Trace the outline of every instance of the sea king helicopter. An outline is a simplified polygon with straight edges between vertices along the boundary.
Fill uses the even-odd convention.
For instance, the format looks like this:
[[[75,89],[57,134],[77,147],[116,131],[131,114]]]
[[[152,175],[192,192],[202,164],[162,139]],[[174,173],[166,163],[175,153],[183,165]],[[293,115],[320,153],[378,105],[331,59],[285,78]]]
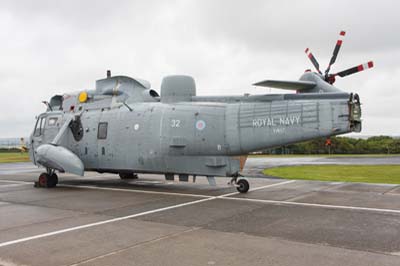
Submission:
[[[138,174],[147,173],[164,174],[166,180],[174,180],[176,175],[180,181],[189,181],[189,176],[193,176],[193,182],[199,176],[206,176],[211,186],[216,184],[215,177],[232,177],[230,184],[236,187],[239,192],[244,193],[249,190],[249,182],[240,175],[248,154],[259,150],[317,138],[361,131],[361,116],[360,99],[357,94],[344,92],[333,85],[337,77],[344,77],[373,67],[373,61],[332,74],[330,70],[338,55],[345,32],[341,31],[327,68],[324,73],[320,70],[319,63],[308,48],[305,51],[317,72],[307,70],[297,81],[265,80],[252,85],[296,91],[298,93],[233,96],[197,96],[195,80],[191,76],[174,75],[163,78],[159,94],[152,89],[149,82],[125,76],[112,76],[108,70],[106,78],[97,80],[95,89],[53,96],[47,104],[47,110],[38,116],[34,130],[30,137],[30,157],[33,163],[47,170],[39,176],[36,186],[52,188],[58,184],[57,172],[65,172],[83,176],[85,171],[93,171],[119,174],[122,179],[136,179]]]

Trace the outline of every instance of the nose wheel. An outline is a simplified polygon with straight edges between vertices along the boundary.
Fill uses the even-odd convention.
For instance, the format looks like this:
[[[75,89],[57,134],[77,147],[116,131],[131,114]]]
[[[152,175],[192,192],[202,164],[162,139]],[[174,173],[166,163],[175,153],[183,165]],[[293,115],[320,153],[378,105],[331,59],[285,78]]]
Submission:
[[[37,182],[35,182],[35,187],[47,188],[51,188],[55,187],[58,183],[58,177],[54,172],[50,174],[48,173],[42,173],[40,174]]]

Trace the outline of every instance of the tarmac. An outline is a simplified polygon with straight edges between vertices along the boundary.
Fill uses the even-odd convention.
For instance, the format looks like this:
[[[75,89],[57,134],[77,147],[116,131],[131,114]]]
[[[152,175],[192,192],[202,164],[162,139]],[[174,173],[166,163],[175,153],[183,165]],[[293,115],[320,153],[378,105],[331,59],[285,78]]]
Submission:
[[[8,266],[25,265],[251,265],[400,265],[400,185],[285,180],[273,178],[248,178],[252,189],[246,194],[239,194],[236,189],[228,185],[229,178],[218,178],[216,187],[209,186],[205,178],[198,177],[196,183],[175,182],[167,181],[160,175],[141,175],[138,180],[120,180],[118,175],[89,173],[82,177],[59,173],[60,184],[54,189],[34,188],[33,184],[41,170],[28,163],[0,164],[0,265]],[[263,158],[250,158],[244,173],[259,176],[258,170],[282,162]],[[327,159],[291,158],[290,163],[301,164],[323,163]],[[381,158],[368,158],[369,162],[396,164],[400,161],[400,157],[390,157],[386,160]]]

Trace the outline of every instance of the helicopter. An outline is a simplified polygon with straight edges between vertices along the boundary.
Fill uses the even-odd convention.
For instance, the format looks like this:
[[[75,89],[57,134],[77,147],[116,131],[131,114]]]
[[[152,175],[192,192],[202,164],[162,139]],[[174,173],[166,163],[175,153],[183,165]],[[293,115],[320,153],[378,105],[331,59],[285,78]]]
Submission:
[[[334,86],[337,77],[344,77],[373,67],[373,61],[332,74],[330,70],[338,55],[345,33],[341,31],[328,66],[324,72],[320,71],[319,63],[308,48],[304,51],[317,71],[306,70],[298,81],[264,80],[252,85],[297,91],[296,93],[231,96],[196,96],[196,84],[192,77],[184,75],[171,75],[163,78],[159,93],[153,89],[148,81],[126,76],[112,76],[109,69],[105,78],[97,80],[95,89],[53,96],[49,102],[45,101],[48,110],[38,116],[29,143],[30,158],[34,164],[47,170],[38,176],[37,186],[49,188],[57,186],[58,181],[57,172],[65,172],[83,176],[85,171],[119,174],[121,179],[137,179],[139,174],[163,174],[166,180],[175,180],[175,176],[182,182],[188,182],[190,177],[205,176],[210,185],[216,185],[215,177],[231,177],[230,184],[236,187],[240,193],[246,193],[250,187],[249,182],[240,173],[244,167],[248,153],[274,147],[319,138],[361,131],[361,104],[358,94],[348,93]]]

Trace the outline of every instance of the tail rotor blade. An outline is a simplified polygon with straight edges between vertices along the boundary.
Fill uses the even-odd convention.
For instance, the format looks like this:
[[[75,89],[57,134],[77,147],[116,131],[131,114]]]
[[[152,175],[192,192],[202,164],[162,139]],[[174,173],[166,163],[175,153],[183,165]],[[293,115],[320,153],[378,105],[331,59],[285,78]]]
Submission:
[[[318,73],[322,74],[322,73],[319,68],[319,64],[318,62],[313,55],[309,49],[308,47],[305,51],[305,52],[318,72]]]
[[[374,65],[373,61],[368,61],[370,62],[353,67],[337,73],[335,74],[333,74],[333,76],[337,76],[344,77],[358,72],[363,71],[367,69],[372,68]]]
[[[331,59],[327,68],[325,72],[325,75],[328,75],[329,72],[331,67],[335,62],[340,49],[344,38],[346,33],[345,31],[341,31],[333,52]]]

